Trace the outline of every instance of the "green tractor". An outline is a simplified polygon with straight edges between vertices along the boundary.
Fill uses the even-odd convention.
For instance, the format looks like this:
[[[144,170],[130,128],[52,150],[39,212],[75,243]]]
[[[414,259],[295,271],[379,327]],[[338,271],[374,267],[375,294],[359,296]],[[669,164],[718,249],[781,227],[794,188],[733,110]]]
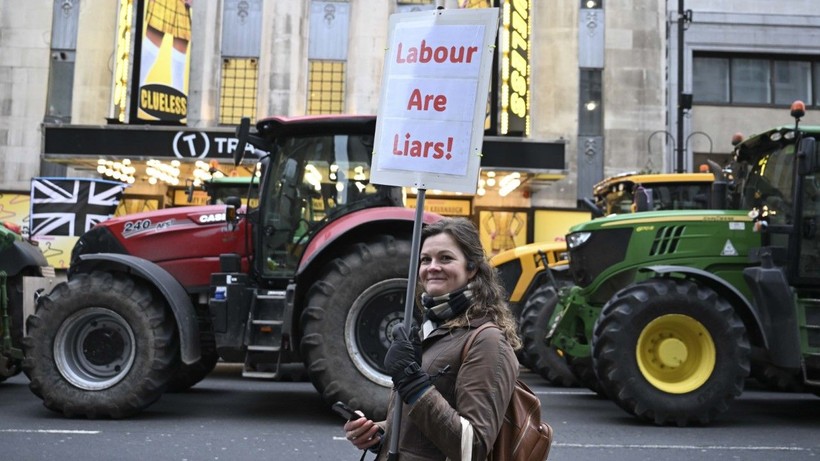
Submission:
[[[567,268],[567,248],[565,242],[537,242],[502,252],[492,258],[490,263],[497,268],[508,293],[510,307],[519,322],[519,331],[524,344],[518,355],[520,363],[538,374],[554,386],[571,387],[578,384],[562,355],[543,341],[544,335],[558,300],[558,290],[573,283]],[[709,204],[710,190],[716,175],[721,176],[720,167],[714,165],[711,173],[643,173],[633,172],[610,177],[596,184],[593,189],[593,197],[583,200],[593,217],[650,210],[697,209],[707,208]],[[645,200],[635,200],[639,195]]]
[[[228,204],[231,197],[235,197],[244,205],[248,205],[252,208],[258,207],[259,197],[259,186],[260,180],[255,176],[231,176],[219,175],[205,180],[198,184],[192,181],[188,183],[185,190],[188,203],[194,203],[195,190],[202,189],[207,195],[207,204],[211,205],[216,204]]]
[[[770,387],[820,392],[820,235],[817,228],[820,211],[820,154],[817,149],[820,127],[799,127],[805,108],[799,101],[792,106],[793,126],[782,126],[748,138],[735,147],[737,210],[665,211],[607,217],[574,226],[568,235],[569,270],[576,285],[562,294],[546,335],[550,344],[564,352],[577,379],[590,388],[608,396],[623,409],[641,419],[660,425],[708,424],[742,393],[749,373]]]
[[[54,270],[47,262],[43,254],[36,244],[23,238],[19,226],[3,221],[0,225],[0,382],[17,374],[22,370],[21,365],[23,354],[21,342],[24,334],[24,319],[27,313],[33,312],[35,293],[44,290],[54,279]]]

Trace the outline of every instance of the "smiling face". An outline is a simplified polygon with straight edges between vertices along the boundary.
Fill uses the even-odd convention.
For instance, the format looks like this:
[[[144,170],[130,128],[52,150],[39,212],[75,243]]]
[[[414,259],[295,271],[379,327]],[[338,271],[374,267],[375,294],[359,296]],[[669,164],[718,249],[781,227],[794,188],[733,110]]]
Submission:
[[[467,259],[452,237],[445,232],[428,237],[423,243],[420,254],[419,277],[426,293],[431,296],[439,296],[464,287],[475,274],[476,270],[467,271]]]

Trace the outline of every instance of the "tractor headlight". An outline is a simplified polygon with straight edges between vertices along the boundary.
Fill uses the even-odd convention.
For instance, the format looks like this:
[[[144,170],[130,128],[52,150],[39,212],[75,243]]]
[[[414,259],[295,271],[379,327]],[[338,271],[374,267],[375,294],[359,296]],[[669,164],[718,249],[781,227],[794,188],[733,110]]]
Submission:
[[[577,248],[582,245],[587,241],[588,241],[591,235],[591,232],[578,232],[572,233],[567,235],[567,243],[569,248],[573,249]]]

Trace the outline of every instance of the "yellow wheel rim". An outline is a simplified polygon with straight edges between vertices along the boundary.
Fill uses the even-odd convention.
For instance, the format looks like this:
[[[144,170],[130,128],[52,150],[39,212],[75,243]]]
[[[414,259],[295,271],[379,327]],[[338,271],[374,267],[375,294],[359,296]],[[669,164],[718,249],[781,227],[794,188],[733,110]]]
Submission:
[[[668,314],[655,319],[644,328],[638,339],[636,350],[637,363],[643,376],[656,388],[667,393],[682,394],[696,390],[706,382],[714,370],[716,359],[716,349],[712,338],[708,331],[700,322],[689,316],[677,314]]]

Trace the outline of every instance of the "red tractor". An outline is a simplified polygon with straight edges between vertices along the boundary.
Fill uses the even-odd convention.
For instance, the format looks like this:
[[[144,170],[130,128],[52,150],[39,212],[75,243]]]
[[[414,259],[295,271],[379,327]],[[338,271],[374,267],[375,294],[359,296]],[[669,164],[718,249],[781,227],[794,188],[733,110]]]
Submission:
[[[219,360],[244,363],[243,376],[276,379],[292,364],[304,364],[311,381],[327,402],[343,400],[375,417],[384,417],[391,380],[382,367],[394,324],[402,321],[415,211],[403,207],[402,189],[372,184],[369,179],[376,119],[372,116],[317,116],[293,118],[272,117],[258,121],[255,134],[249,136],[246,122],[234,160],[239,165],[248,138],[262,170],[258,208],[240,208],[238,198],[227,205],[185,207],[131,215],[104,222],[82,236],[73,250],[68,281],[41,298],[35,314],[29,318],[23,366],[31,381],[30,388],[48,408],[68,416],[121,418],[141,412],[168,390],[184,390],[202,380]],[[436,215],[425,214],[425,223],[438,219]]]

